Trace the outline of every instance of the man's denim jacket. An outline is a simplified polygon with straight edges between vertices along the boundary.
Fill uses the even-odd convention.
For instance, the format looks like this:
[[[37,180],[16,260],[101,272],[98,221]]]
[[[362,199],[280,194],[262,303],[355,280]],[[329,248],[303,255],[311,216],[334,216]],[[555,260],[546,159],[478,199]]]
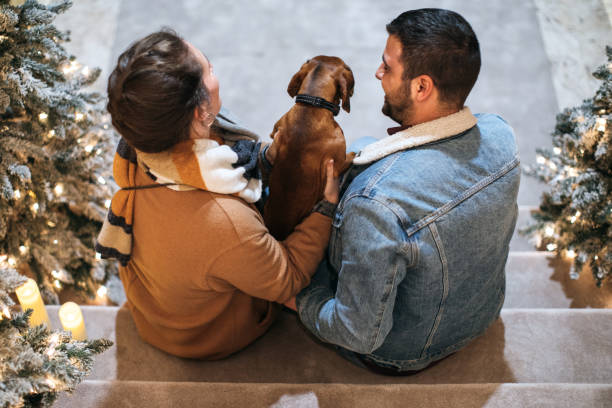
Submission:
[[[298,313],[305,326],[322,340],[356,352],[379,365],[400,370],[419,369],[458,350],[484,331],[499,315],[505,292],[505,266],[516,221],[520,169],[513,129],[499,116],[488,114],[474,116],[465,108],[458,113],[416,126],[366,147],[355,160],[352,172],[357,174],[344,193],[335,213],[327,259],[322,262],[310,285],[297,296]]]

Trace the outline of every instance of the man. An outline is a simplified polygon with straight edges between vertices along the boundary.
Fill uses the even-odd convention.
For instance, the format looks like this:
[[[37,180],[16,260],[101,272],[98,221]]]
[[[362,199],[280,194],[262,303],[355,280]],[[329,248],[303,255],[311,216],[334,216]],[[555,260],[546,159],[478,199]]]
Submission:
[[[356,157],[349,178],[354,177],[344,192],[335,214],[327,260],[321,264],[310,285],[296,297],[297,310],[304,325],[323,341],[337,345],[343,355],[360,365],[389,374],[414,373],[458,350],[483,333],[499,315],[505,292],[505,265],[516,220],[520,167],[513,130],[499,116],[486,114],[474,116],[464,103],[477,78],[480,68],[480,53],[477,38],[467,21],[455,12],[437,9],[422,9],[404,12],[387,26],[388,37],[382,63],[376,73],[385,93],[383,112],[402,126],[389,129],[390,136],[368,145]]]

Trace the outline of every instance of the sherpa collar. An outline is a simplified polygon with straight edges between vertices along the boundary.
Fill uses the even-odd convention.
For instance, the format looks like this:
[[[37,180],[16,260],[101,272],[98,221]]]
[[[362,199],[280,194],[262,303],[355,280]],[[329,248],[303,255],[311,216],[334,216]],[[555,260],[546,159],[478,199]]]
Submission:
[[[357,165],[361,165],[371,163],[396,152],[452,137],[469,129],[476,125],[477,119],[467,106],[458,112],[431,121],[416,125],[380,140],[367,146],[354,158],[353,163]]]

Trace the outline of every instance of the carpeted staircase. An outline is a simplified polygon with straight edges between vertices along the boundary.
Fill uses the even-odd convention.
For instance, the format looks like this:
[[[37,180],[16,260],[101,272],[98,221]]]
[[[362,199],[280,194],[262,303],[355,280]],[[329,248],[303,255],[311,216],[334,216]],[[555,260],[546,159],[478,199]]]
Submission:
[[[336,408],[421,407],[612,407],[612,308],[612,288],[596,289],[590,274],[584,274],[576,281],[569,279],[569,262],[535,250],[524,238],[516,235],[512,242],[507,268],[507,297],[501,317],[487,332],[464,349],[423,372],[410,377],[390,377],[374,374],[354,366],[341,358],[328,346],[317,341],[299,325],[295,315],[285,312],[267,334],[245,350],[225,360],[212,362],[189,361],[167,355],[142,342],[139,338],[128,310],[124,308],[83,306],[88,333],[91,338],[105,337],[113,340],[116,346],[98,357],[93,373],[78,387],[72,396],[63,395],[55,407],[112,407],[289,407],[293,408],[330,407]],[[521,207],[519,227],[529,221],[529,207]],[[57,328],[57,307],[50,306],[49,313]]]

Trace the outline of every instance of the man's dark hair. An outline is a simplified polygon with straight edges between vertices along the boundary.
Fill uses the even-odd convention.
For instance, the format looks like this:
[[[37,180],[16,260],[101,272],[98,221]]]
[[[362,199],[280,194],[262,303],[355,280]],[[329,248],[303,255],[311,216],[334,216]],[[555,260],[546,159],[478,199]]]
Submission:
[[[169,28],[149,35],[135,42],[119,56],[117,64],[108,81],[108,102],[107,107],[112,119],[112,123],[121,135],[131,146],[144,152],[153,153],[165,150],[179,142],[188,139],[194,111],[202,103],[209,100],[209,94],[203,82],[203,67],[185,41]]]
[[[478,76],[481,63],[479,45],[477,38],[470,24],[460,15],[452,11],[432,8],[426,8],[404,12],[386,26],[389,35],[395,35],[402,43],[402,57],[404,68],[404,78],[409,79],[422,75],[427,75],[431,77],[440,93],[440,101],[461,109]]]

